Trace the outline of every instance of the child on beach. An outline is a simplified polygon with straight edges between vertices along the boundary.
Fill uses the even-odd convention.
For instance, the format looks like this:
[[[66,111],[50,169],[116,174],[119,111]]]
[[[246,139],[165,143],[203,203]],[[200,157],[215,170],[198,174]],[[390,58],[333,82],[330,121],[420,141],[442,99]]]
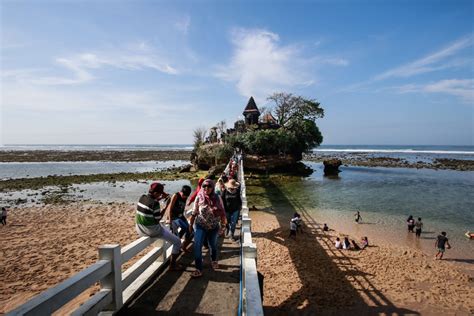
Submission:
[[[360,214],[360,211],[358,211],[354,214],[355,216],[355,220],[358,224],[361,220],[362,222],[362,218]]]
[[[348,250],[351,248],[351,245],[349,241],[348,237],[344,237],[343,245],[343,249]]]
[[[297,226],[296,222],[297,218],[295,217],[294,217],[290,220],[290,234],[288,238],[294,237],[292,238],[296,239]]]
[[[339,237],[337,237],[335,243],[335,248],[338,249],[342,249],[342,245]]]
[[[435,249],[436,247],[438,251],[436,255],[435,256],[435,260],[437,259],[442,260],[444,253],[446,248],[449,249],[451,248],[451,244],[450,246],[447,236],[446,238],[446,232],[441,232],[441,235],[438,235],[437,239],[435,243]]]
[[[6,207],[2,207],[1,216],[1,222],[4,226],[8,223],[6,222],[7,216],[7,209]]]
[[[324,231],[329,231],[329,228],[326,223],[324,223],[323,230]]]
[[[362,240],[362,245],[361,249],[364,249],[368,247],[369,243],[368,244],[368,239],[367,237],[363,237]]]
[[[410,215],[407,220],[408,233],[409,232],[413,232],[413,230],[415,223],[414,219],[412,215]]]
[[[417,218],[419,219],[415,222],[414,227],[415,225],[415,233],[417,238],[420,238],[422,230],[423,223],[422,222],[420,217]]]

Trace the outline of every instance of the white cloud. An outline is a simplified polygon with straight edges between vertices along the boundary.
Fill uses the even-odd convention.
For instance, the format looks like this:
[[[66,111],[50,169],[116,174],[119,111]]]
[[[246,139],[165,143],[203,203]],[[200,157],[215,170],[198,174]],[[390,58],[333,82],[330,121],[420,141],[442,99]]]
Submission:
[[[442,80],[423,85],[415,84],[410,84],[401,86],[395,88],[401,93],[411,93],[415,92],[432,93],[439,93],[451,95],[459,98],[463,101],[467,103],[473,104],[474,100],[474,79],[449,79],[447,80]]]
[[[93,71],[102,68],[107,67],[133,71],[137,70],[152,69],[167,74],[174,75],[180,73],[177,69],[171,66],[156,54],[154,54],[145,42],[140,42],[136,50],[125,50],[110,52],[101,52],[95,53],[91,52],[87,52],[71,56],[57,58],[54,62],[62,68],[68,70],[73,74],[69,76],[49,76],[39,69],[20,69],[6,70],[2,77],[8,79],[40,85],[75,85],[89,82],[95,79]]]
[[[469,35],[468,37],[462,38],[448,45],[442,49],[427,56],[401,66],[386,71],[374,77],[374,80],[382,80],[394,77],[409,77],[420,74],[448,68],[458,67],[466,63],[459,63],[459,60],[449,60],[449,58],[465,48],[472,46],[473,42],[473,37]]]
[[[217,74],[218,77],[228,81],[236,82],[239,93],[245,96],[251,95],[262,98],[271,93],[282,88],[302,85],[312,80],[311,76],[304,67],[305,61],[300,55],[300,51],[296,47],[280,45],[278,35],[274,33],[263,30],[253,30],[240,29],[232,31],[232,43],[234,47],[233,55],[229,64],[223,67],[219,67]]]

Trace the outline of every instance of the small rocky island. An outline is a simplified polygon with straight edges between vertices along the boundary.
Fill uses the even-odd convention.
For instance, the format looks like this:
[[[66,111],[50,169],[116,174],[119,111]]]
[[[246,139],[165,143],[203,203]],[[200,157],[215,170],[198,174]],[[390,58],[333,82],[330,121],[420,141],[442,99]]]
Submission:
[[[191,161],[195,169],[206,170],[224,165],[232,155],[235,149],[245,154],[245,168],[249,170],[264,171],[279,169],[290,170],[302,159],[304,153],[321,144],[323,138],[314,120],[324,117],[324,111],[316,101],[287,93],[275,93],[267,98],[274,103],[272,109],[259,109],[253,97],[248,100],[243,112],[243,119],[235,122],[233,128],[226,129],[225,122],[220,122],[208,131],[204,128],[199,128],[194,131],[194,149],[191,157]]]

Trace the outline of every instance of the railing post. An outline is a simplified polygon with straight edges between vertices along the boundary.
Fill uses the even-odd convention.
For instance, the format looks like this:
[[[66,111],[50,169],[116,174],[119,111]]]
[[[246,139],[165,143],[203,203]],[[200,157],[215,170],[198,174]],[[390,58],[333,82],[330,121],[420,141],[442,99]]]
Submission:
[[[111,245],[105,245],[99,246],[99,260],[107,260],[111,261],[112,265],[112,272],[100,281],[100,285],[101,289],[108,289],[112,290],[112,296],[113,300],[106,310],[118,311],[122,307],[123,303],[122,282],[121,267],[122,263],[121,260],[121,256],[120,245],[116,244]]]

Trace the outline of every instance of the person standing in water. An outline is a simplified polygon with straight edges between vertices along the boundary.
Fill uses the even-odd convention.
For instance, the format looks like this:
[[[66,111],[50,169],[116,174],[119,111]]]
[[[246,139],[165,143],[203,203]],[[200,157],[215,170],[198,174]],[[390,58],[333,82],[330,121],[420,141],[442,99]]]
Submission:
[[[415,225],[415,233],[417,238],[420,238],[422,230],[423,223],[422,222],[420,217],[417,218],[419,219],[415,222],[414,227]]]
[[[436,247],[438,251],[436,255],[435,256],[435,260],[437,259],[442,260],[446,248],[449,249],[451,248],[451,244],[450,246],[447,236],[446,238],[446,232],[441,232],[441,235],[438,235],[437,239],[435,243],[435,249]]]
[[[412,215],[410,215],[407,220],[408,233],[409,232],[414,232],[413,230],[415,225],[415,221]]]
[[[362,221],[362,218],[360,214],[360,211],[358,211],[354,214],[355,218],[355,221],[358,223]]]

